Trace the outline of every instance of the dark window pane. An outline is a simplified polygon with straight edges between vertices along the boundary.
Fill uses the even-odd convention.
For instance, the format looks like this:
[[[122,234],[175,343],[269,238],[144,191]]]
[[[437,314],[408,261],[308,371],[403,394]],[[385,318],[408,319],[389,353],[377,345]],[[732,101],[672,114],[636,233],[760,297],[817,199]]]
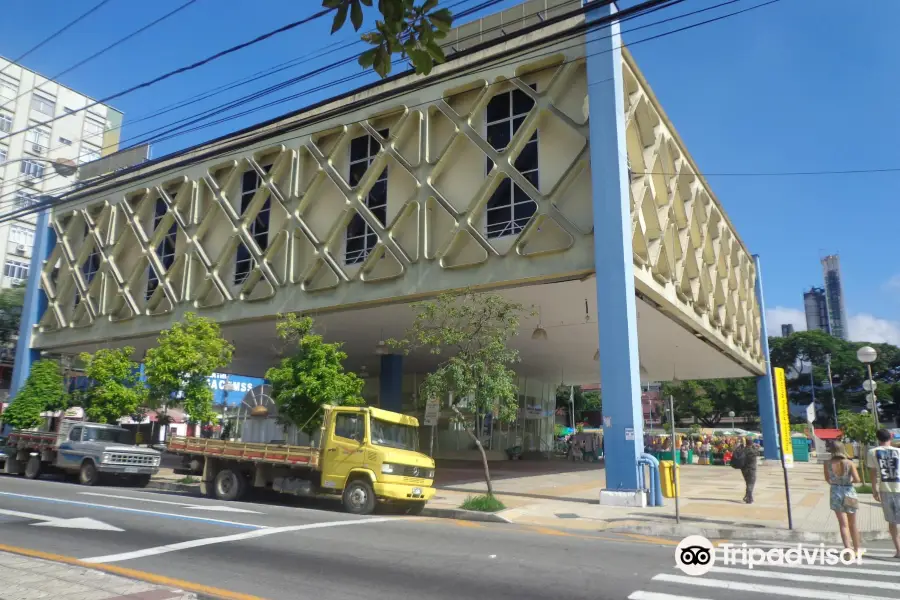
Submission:
[[[368,156],[368,146],[369,136],[367,135],[366,135],[352,139],[350,147],[350,160],[353,161],[362,160]]]
[[[246,193],[255,190],[258,186],[258,177],[256,171],[251,169],[243,173],[242,180],[242,193]]]
[[[165,214],[167,210],[166,203],[161,199],[157,199],[155,210],[155,226],[158,225],[159,221]]]
[[[520,171],[528,171],[537,169],[538,163],[538,148],[536,143],[529,142],[523,149],[515,161],[515,168]]]
[[[534,100],[525,93],[518,89],[512,91],[513,114],[520,115],[529,112],[534,105]]]
[[[517,222],[522,221],[521,225],[524,225],[536,211],[536,205],[533,201],[529,200],[524,202],[515,204],[513,208],[513,213],[514,217]]]
[[[502,206],[500,207],[494,208],[487,211],[487,222],[489,227],[493,225],[504,224],[508,223],[512,217],[512,209],[508,206]]]
[[[365,162],[358,162],[360,163],[355,163],[350,166],[349,184],[354,187],[358,185],[368,168],[368,164]]]
[[[513,189],[513,201],[515,204],[524,203],[533,203],[533,201],[527,193],[518,186],[514,184]]]
[[[511,185],[511,181],[508,179],[504,179],[500,184],[491,197],[487,205],[488,209],[498,206],[507,205],[510,203]]]
[[[487,109],[487,122],[491,122],[510,117],[509,110],[510,101],[507,93],[503,93],[495,96],[490,100]]]
[[[367,200],[367,205],[371,207],[385,204],[387,200],[387,180],[380,180],[374,184],[369,193]]]
[[[526,117],[517,117],[512,120],[512,128],[513,134],[517,133],[522,125]]]
[[[487,142],[496,150],[503,150],[509,143],[511,138],[509,124],[508,122],[501,122],[487,127]]]
[[[251,255],[249,251],[242,241],[238,246],[236,255],[238,263],[244,262],[250,259]]]
[[[366,247],[369,252],[376,246],[378,240],[377,236],[374,232],[370,232],[365,238],[366,242]],[[365,253],[368,254],[368,252]]]
[[[349,224],[347,230],[347,234],[348,238],[353,237],[364,235],[366,226],[365,222],[359,214],[354,214],[354,215]]]
[[[382,206],[371,209],[371,211],[381,224],[384,226],[386,221],[386,206],[382,204]]]
[[[538,190],[539,182],[538,172],[536,169],[535,171],[531,171],[523,174],[524,177]]]

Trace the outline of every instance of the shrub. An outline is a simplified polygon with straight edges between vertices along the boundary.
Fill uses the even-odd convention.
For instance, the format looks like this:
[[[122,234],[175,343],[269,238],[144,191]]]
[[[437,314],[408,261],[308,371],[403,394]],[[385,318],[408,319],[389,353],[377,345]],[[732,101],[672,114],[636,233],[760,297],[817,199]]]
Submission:
[[[480,495],[478,496],[471,496],[467,497],[460,507],[465,510],[469,510],[483,512],[496,512],[506,508],[504,504],[493,495]]]

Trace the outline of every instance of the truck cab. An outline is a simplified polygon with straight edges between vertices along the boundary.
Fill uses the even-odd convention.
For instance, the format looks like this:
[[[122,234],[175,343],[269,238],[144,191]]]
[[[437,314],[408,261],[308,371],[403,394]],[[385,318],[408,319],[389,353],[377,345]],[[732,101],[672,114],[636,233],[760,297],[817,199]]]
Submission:
[[[432,458],[418,451],[418,420],[412,417],[376,408],[336,407],[329,410],[324,424],[321,457],[321,488],[341,493],[345,508],[349,512],[363,514],[371,513],[378,499],[407,505],[413,512],[418,512],[434,494],[433,482],[435,466]]]

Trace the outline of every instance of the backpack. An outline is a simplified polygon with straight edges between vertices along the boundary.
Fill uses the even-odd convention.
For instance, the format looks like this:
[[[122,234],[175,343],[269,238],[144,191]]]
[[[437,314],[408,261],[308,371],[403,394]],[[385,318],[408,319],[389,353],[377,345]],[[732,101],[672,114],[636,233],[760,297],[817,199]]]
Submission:
[[[746,451],[743,447],[735,450],[732,455],[731,464],[732,468],[737,469],[743,469],[746,464]]]

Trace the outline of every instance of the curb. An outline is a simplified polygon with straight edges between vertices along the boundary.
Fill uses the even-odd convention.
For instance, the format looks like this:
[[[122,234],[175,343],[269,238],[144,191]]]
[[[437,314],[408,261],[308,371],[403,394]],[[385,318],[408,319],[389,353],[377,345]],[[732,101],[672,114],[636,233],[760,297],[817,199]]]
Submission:
[[[691,535],[700,535],[709,539],[720,539],[750,541],[754,540],[813,543],[841,543],[840,532],[810,532],[784,529],[762,528],[728,528],[710,527],[699,524],[684,524],[680,525],[658,524],[611,528],[603,530],[612,533],[634,533],[648,536],[682,538]],[[863,541],[876,541],[890,539],[887,531],[859,532]]]
[[[198,483],[187,484],[174,482],[162,481],[157,481],[151,480],[144,489],[149,490],[153,490],[183,493],[188,493],[196,495],[200,495],[200,484]]]
[[[461,509],[428,507],[427,505],[422,511],[421,516],[437,518],[443,518],[479,522],[502,523],[508,524],[513,522],[502,515],[495,513],[491,513]]]

